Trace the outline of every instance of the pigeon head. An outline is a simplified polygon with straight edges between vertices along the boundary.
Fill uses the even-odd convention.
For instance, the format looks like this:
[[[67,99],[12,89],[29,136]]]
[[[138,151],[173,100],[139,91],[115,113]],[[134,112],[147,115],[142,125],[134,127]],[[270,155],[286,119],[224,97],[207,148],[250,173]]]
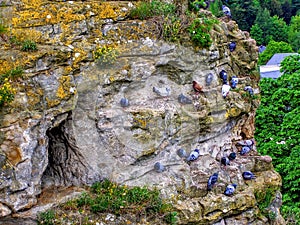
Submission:
[[[232,185],[235,189],[237,186],[237,184],[233,183]]]
[[[198,153],[201,151],[198,149],[193,150]]]

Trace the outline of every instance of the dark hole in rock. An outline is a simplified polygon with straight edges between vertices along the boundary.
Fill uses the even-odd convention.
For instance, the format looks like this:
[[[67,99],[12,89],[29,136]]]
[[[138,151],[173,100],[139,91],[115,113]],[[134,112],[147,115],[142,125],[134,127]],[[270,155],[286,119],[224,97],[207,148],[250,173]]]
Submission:
[[[48,164],[42,178],[42,188],[53,186],[77,186],[88,183],[88,168],[87,164],[76,143],[76,139],[74,137],[73,130],[71,112],[64,121],[63,121],[57,126],[52,128],[47,131],[47,135],[49,139],[48,150]]]

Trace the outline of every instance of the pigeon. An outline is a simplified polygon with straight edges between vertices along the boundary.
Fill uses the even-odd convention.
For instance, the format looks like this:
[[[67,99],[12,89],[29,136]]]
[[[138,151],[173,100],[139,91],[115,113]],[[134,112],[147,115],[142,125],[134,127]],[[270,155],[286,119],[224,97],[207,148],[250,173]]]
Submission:
[[[234,42],[230,42],[229,44],[229,48],[230,52],[233,52],[236,48],[236,43]]]
[[[254,140],[253,139],[249,139],[247,140],[243,140],[236,143],[243,146],[252,146],[254,144]]]
[[[256,179],[255,178],[257,177],[250,171],[246,171],[242,173],[243,178],[246,180]]]
[[[224,156],[224,157],[221,158],[221,164],[225,166],[230,165],[230,161],[229,158],[228,158]]]
[[[234,191],[235,192],[237,185],[238,184],[231,184],[227,186],[225,192],[224,190],[224,194],[228,196],[233,195]]]
[[[241,151],[240,154],[241,155],[245,155],[251,151],[251,148],[248,146],[243,146]]]
[[[222,95],[225,99],[228,95],[231,87],[229,85],[225,84],[223,84],[222,89]]]
[[[126,98],[122,98],[120,101],[120,105],[123,107],[128,107],[129,105],[129,100]]]
[[[181,93],[178,97],[178,102],[182,104],[192,104],[192,100],[182,94]]]
[[[213,79],[213,75],[214,74],[210,73],[208,75],[207,73],[206,80],[206,84],[208,87],[211,83]]]
[[[177,155],[181,158],[186,158],[187,156],[187,154],[185,150],[183,149],[178,149],[177,151]]]
[[[236,153],[235,152],[231,152],[228,157],[230,161],[231,159],[231,161],[235,159],[236,159]]]
[[[196,81],[193,81],[193,88],[196,93],[203,93],[203,89],[202,91],[203,87],[199,85]]]
[[[187,159],[187,161],[192,161],[196,160],[199,156],[199,149],[194,149],[196,150],[193,150],[190,154]]]
[[[165,168],[160,162],[156,162],[154,165],[154,170],[159,173],[163,172],[164,170],[165,172]]]
[[[227,72],[224,70],[222,70],[219,74],[221,79],[223,80],[223,84],[227,84]]]
[[[207,189],[208,191],[212,190],[213,187],[216,183],[218,179],[218,173],[215,173],[209,177],[207,184]]]
[[[254,92],[252,87],[250,86],[245,86],[244,91],[247,91],[251,96],[254,95]]]
[[[231,79],[230,84],[231,82],[231,86],[233,89],[236,88],[236,87],[238,83],[238,78],[235,76],[234,75]]]
[[[171,91],[170,87],[166,87],[164,90],[164,88],[160,89],[154,86],[153,87],[153,92],[160,96],[165,97],[170,96],[171,92]]]
[[[225,15],[229,18],[231,18],[231,12],[229,8],[227,6],[223,5],[222,6],[222,10]]]

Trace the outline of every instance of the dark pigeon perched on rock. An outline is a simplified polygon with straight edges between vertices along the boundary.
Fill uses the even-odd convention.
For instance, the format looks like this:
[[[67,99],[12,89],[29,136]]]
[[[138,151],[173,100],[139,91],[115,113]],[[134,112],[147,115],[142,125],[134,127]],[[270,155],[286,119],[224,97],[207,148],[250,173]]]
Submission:
[[[232,41],[234,42],[230,42],[229,44],[229,48],[230,52],[233,52],[236,48],[236,42]]]
[[[216,183],[218,179],[218,173],[215,173],[209,177],[207,185],[207,189],[208,191],[212,190],[213,187]]]
[[[246,171],[242,173],[243,178],[246,180],[251,180],[256,178],[256,176],[250,171]]]

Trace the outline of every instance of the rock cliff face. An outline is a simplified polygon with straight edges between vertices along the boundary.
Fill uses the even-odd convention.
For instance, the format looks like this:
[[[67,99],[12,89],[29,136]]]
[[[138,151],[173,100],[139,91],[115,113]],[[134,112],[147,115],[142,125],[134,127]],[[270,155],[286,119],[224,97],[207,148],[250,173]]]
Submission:
[[[173,205],[179,213],[179,224],[283,224],[279,211],[281,178],[273,169],[270,157],[258,155],[254,144],[249,154],[241,157],[241,140],[253,140],[255,110],[259,105],[258,74],[256,69],[257,49],[254,41],[247,33],[240,31],[234,21],[220,21],[211,32],[213,43],[209,49],[196,49],[189,45],[172,44],[159,40],[151,30],[154,24],[147,21],[129,20],[125,17],[136,2],[120,1],[105,2],[101,1],[67,2],[31,1],[8,1],[1,9],[3,17],[11,27],[11,34],[20,39],[30,39],[38,42],[38,51],[25,53],[13,47],[2,38],[1,67],[7,69],[22,66],[25,70],[25,74],[16,87],[17,91],[14,101],[8,106],[2,107],[0,126],[0,217],[26,210],[38,204],[38,196],[44,188],[55,186],[80,186],[107,178],[121,184],[157,187],[166,199],[176,195]],[[235,75],[240,79],[237,88],[231,90],[225,99],[221,92],[223,82],[218,75],[223,70],[227,71],[229,78]],[[265,199],[267,190],[271,190],[272,196],[277,196],[272,204],[273,221],[262,215],[259,206]],[[178,155],[178,149],[184,149],[188,154],[196,148],[201,151],[198,160],[188,162]],[[221,167],[220,158],[232,152],[237,152],[237,158],[226,168]],[[211,192],[207,192],[207,179],[215,172],[219,172],[219,181]],[[106,57],[95,60],[93,52],[100,46],[108,46]],[[231,198],[223,194],[226,186],[232,183],[238,184],[236,192]],[[256,180],[245,181],[241,173],[248,170],[255,172]],[[203,86],[203,93],[196,93],[192,87],[192,81],[196,81]],[[159,173],[153,167],[158,162],[164,166],[164,171]],[[228,45],[233,40],[238,45],[233,52],[229,51]],[[254,89],[254,97],[243,89],[249,85]],[[188,98],[184,103],[182,95]]]

